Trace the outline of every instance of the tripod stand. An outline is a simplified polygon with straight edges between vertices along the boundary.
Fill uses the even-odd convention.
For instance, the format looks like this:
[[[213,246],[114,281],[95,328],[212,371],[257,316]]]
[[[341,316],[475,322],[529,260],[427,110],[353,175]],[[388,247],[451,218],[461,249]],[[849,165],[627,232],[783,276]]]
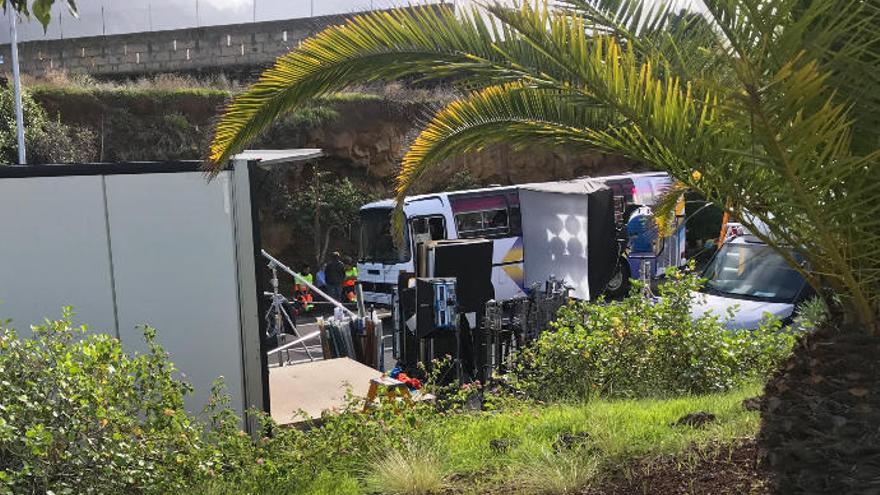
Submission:
[[[277,274],[277,266],[274,261],[270,261],[268,267],[271,271],[272,275],[270,282],[272,288],[272,292],[264,292],[264,295],[270,298],[270,306],[266,313],[265,318],[267,325],[266,336],[269,338],[276,338],[279,345],[284,343],[282,341],[289,332],[285,332],[285,321],[292,333],[297,339],[301,339],[295,323],[291,317],[285,306],[287,305],[291,306],[296,305],[279,292],[279,282]],[[304,342],[300,342],[300,346],[304,349],[310,361],[315,361],[309,348]],[[285,350],[287,361],[290,361],[289,349]],[[283,365],[280,353],[279,354],[279,364]]]

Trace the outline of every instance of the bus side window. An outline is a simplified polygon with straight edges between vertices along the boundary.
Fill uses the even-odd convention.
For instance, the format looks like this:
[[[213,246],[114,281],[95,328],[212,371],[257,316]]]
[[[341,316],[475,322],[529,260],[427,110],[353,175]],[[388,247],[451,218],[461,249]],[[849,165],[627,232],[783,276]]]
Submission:
[[[464,238],[484,237],[489,238],[501,238],[521,235],[521,220],[519,206],[509,208],[496,208],[479,211],[460,213],[455,215],[459,237]]]
[[[484,212],[485,229],[490,230],[507,230],[509,225],[508,220],[508,211],[505,209],[498,209]]]
[[[475,212],[461,213],[456,215],[455,218],[457,229],[460,237],[469,237],[478,236],[483,229],[483,223],[482,212]]]
[[[413,218],[411,222],[414,240],[419,243],[431,240],[438,240],[447,238],[445,226],[445,219],[441,216],[432,216],[428,217],[419,217]]]
[[[428,229],[432,240],[436,240],[445,239],[448,237],[446,232],[445,225],[445,218],[437,216],[428,218]]]

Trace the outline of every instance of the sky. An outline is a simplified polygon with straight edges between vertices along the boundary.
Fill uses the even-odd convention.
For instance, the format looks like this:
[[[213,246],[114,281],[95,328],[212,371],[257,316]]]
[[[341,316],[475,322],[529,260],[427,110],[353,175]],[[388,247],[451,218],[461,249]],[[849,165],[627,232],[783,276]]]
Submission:
[[[36,20],[22,19],[18,29],[19,41],[49,38],[53,39],[157,30],[164,30],[209,25],[229,24],[260,21],[305,17],[331,14],[346,13],[413,3],[423,3],[423,0],[207,0],[77,0],[79,18],[73,17],[66,8],[59,5],[53,6],[53,19],[46,33]],[[2,14],[2,26],[0,30],[0,43],[9,43],[8,14]]]

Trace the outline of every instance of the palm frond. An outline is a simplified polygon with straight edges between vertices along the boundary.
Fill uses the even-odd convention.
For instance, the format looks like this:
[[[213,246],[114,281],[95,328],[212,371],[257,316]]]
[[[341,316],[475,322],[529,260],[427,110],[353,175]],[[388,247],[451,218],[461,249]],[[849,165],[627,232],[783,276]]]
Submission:
[[[376,12],[358,16],[339,26],[331,27],[308,39],[298,48],[278,59],[273,67],[265,71],[257,82],[233,100],[218,123],[210,149],[209,161],[216,166],[238,151],[279,117],[313,98],[357,83],[422,74],[428,77],[438,78],[471,72],[498,79],[517,78],[515,69],[501,70],[491,62],[501,58],[495,50],[495,40],[499,35],[496,27],[483,17],[476,15],[459,19],[450,9],[443,7],[425,7]]]
[[[459,18],[447,9],[408,9],[363,15],[316,35],[264,73],[259,82],[232,102],[220,123],[210,153],[215,164],[226,159],[279,116],[315,96],[366,81],[407,77],[421,79],[448,78],[466,90],[468,95],[440,110],[417,138],[404,159],[397,186],[398,200],[433,166],[449,157],[499,142],[584,147],[622,155],[665,170],[709,200],[721,203],[772,246],[815,286],[828,286],[844,299],[862,323],[875,324],[880,309],[880,95],[880,4],[857,0],[705,0],[707,16],[673,11],[667,3],[648,8],[642,0],[560,0],[556,10],[537,0],[512,8],[496,4]],[[808,262],[803,266],[792,250]]]
[[[718,37],[707,19],[698,13],[681,8],[677,2],[660,2],[647,5],[640,0],[557,0],[556,5],[575,16],[582,17],[591,35],[608,35],[624,41],[643,56],[652,60],[657,66],[668,66],[670,75],[674,74],[684,79],[711,87],[723,87],[730,73],[713,53]]]
[[[532,145],[577,147],[595,150],[596,144],[592,137],[593,129],[605,129],[614,117],[603,107],[588,105],[583,95],[572,91],[530,86],[523,83],[508,83],[473,92],[466,97],[452,102],[437,112],[413,142],[403,159],[397,182],[396,190],[399,199],[405,197],[412,186],[422,178],[430,168],[454,156],[478,151],[492,144],[504,143],[519,147]]]
[[[657,226],[658,237],[662,238],[673,234],[673,230],[674,222],[669,220],[674,219],[676,211],[683,202],[685,193],[692,189],[680,181],[674,181],[670,187],[661,194],[652,208],[655,222]]]
[[[654,77],[651,62],[639,63],[632,50],[623,48],[612,38],[598,37],[578,47],[568,42],[567,49],[580,53],[581,61],[568,65],[567,71],[583,80],[583,87],[550,87],[520,83],[494,86],[451,103],[438,112],[413,143],[405,157],[398,177],[397,194],[401,199],[413,184],[431,167],[455,154],[466,153],[503,140],[513,144],[564,144],[617,153],[658,167],[673,168],[692,172],[694,165],[706,160],[716,146],[715,131],[709,124],[714,118],[713,98],[709,93],[697,101],[688,87],[682,88],[677,80],[662,80]],[[506,21],[539,50],[552,43],[554,24],[543,38],[531,12],[526,12],[524,18],[507,17]],[[561,47],[557,53],[549,53],[548,58],[564,61],[567,52]]]
[[[524,40],[518,31],[477,9],[458,17],[448,7],[435,7],[411,8],[365,14],[347,21],[344,25],[328,28],[303,43],[300,47],[278,59],[273,67],[265,71],[257,82],[233,100],[218,123],[210,149],[209,161],[215,168],[257,136],[279,117],[317,96],[365,82],[410,77],[422,79],[454,78],[454,82],[466,88],[475,89],[501,83],[523,80],[550,86],[572,85],[576,80],[566,65]],[[541,22],[551,19],[546,8],[527,8],[522,16]],[[583,47],[587,40],[582,29],[574,32],[574,46]],[[553,21],[560,25],[565,20],[557,15]]]

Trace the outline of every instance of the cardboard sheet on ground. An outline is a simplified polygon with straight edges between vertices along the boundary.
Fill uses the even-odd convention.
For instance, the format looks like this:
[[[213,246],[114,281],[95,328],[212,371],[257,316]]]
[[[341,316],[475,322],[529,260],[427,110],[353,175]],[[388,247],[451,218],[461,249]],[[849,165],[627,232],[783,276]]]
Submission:
[[[348,358],[340,358],[286,366],[270,368],[269,373],[271,416],[279,424],[284,425],[302,421],[304,417],[295,415],[301,409],[311,418],[318,418],[324,410],[341,407],[345,404],[346,389],[350,386],[353,394],[360,397],[365,397],[369,388],[370,379],[382,376],[380,372]]]

